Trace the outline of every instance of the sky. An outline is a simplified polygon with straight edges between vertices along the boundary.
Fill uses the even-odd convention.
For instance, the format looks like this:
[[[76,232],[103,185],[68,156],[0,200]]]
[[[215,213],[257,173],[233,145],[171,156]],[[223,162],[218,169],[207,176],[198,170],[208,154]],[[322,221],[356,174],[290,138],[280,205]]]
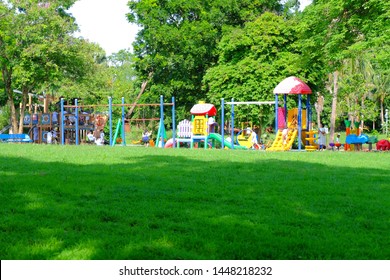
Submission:
[[[132,44],[138,31],[138,27],[128,22],[125,14],[129,12],[127,5],[128,0],[78,0],[69,11],[76,18],[80,31],[77,35],[89,40],[91,42],[97,43],[105,50],[107,55],[110,55],[124,49],[132,49]],[[311,0],[301,0],[301,10],[313,1]]]
[[[300,10],[302,10],[308,5],[312,3],[312,0],[300,0]]]
[[[69,11],[74,16],[81,32],[76,35],[88,40],[97,43],[105,50],[107,55],[118,52],[119,50],[132,48],[132,44],[138,31],[138,27],[128,22],[125,14],[129,12],[127,4],[128,0],[78,0]]]

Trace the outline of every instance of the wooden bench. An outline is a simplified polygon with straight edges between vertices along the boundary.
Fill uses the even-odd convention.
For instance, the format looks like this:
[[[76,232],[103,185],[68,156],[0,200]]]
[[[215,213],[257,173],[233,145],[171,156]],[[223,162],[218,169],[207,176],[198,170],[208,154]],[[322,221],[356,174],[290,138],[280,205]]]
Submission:
[[[29,136],[30,135],[24,134],[0,134],[0,142],[20,142],[29,143],[33,142]]]

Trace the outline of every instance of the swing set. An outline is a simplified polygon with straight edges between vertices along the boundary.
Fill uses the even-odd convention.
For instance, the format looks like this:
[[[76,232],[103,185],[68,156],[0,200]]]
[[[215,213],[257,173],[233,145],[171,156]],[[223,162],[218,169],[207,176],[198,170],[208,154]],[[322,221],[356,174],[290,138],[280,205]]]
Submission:
[[[164,106],[172,106],[172,118],[173,122],[172,127],[175,127],[175,113],[174,96],[171,103],[164,103],[163,96],[160,96],[160,103],[140,104],[131,103],[129,104],[125,103],[124,97],[122,97],[122,103],[118,104],[113,104],[112,97],[109,97],[109,104],[107,105],[79,105],[77,98],[75,101],[75,105],[64,105],[64,99],[61,99],[60,103],[61,107],[61,144],[65,145],[65,131],[69,136],[69,130],[72,134],[72,137],[76,145],[80,145],[80,136],[84,137],[83,135],[93,128],[97,132],[103,129],[107,122],[109,123],[109,145],[113,146],[119,142],[124,146],[126,146],[126,134],[125,125],[126,121],[129,125],[133,121],[141,121],[145,123],[147,121],[159,121],[159,125],[156,144],[157,145],[164,147],[164,140],[166,137],[164,122]],[[160,115],[158,119],[157,117],[151,118],[140,118],[126,119],[125,109],[131,106],[138,107],[160,107]],[[82,120],[85,115],[80,110],[86,107],[91,108],[102,107],[106,108],[108,107],[108,114],[100,114],[96,116],[93,125],[85,127]],[[120,107],[121,109],[121,118],[118,119],[115,131],[115,134],[113,130],[113,108]],[[74,120],[70,126],[65,121],[70,117]],[[65,109],[70,108],[73,111],[70,115]],[[116,141],[119,139],[120,137],[120,141]]]
[[[224,125],[225,113],[225,104],[231,105],[231,119],[230,124],[231,122],[230,128],[232,143],[232,147],[234,150],[234,145],[241,146],[245,146],[252,149],[252,137],[253,137],[251,133],[253,130],[252,122],[241,122],[241,128],[235,136],[234,121],[235,123],[235,115],[234,111],[235,105],[274,105],[276,101],[254,101],[238,102],[231,98],[231,102],[225,102],[223,98],[221,101],[221,121]],[[244,124],[251,124],[250,133],[244,126]],[[224,139],[224,129],[221,129],[222,139]],[[224,148],[224,144],[222,140],[222,149]]]
[[[126,133],[125,124],[128,123],[130,127],[132,121],[139,122],[144,122],[144,129],[146,126],[145,121],[159,121],[158,131],[155,145],[159,146],[164,147],[164,143],[166,136],[164,121],[164,106],[172,106],[172,113],[173,127],[175,126],[174,122],[175,118],[175,106],[174,104],[175,100],[172,96],[172,103],[164,103],[163,96],[160,96],[160,103],[138,104],[133,103],[131,104],[126,104],[122,96],[122,104],[112,104],[112,100],[109,100],[109,107],[110,121],[112,118],[112,107],[122,107],[122,117],[118,120],[113,141],[112,138],[112,133],[110,129],[110,145],[113,146],[117,144],[117,140],[120,134],[121,142],[122,146],[126,146]],[[157,117],[145,118],[144,114],[142,118],[126,118],[125,107],[146,108],[160,108],[160,116],[158,119]],[[140,144],[142,141],[134,141],[133,144]],[[154,145],[154,141],[150,144]],[[113,126],[110,124],[110,128]]]

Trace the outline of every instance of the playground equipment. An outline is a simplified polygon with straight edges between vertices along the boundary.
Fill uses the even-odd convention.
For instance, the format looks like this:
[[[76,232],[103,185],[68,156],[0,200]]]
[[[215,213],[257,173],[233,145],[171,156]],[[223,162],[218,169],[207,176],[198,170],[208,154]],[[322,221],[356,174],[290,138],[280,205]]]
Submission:
[[[294,136],[294,141],[297,136],[298,138],[298,149],[300,152],[302,145],[302,131],[308,129],[309,129],[310,118],[311,114],[310,101],[310,94],[312,94],[310,87],[297,77],[292,76],[285,79],[277,85],[274,90],[275,98],[275,129],[278,137],[281,128],[287,125],[291,129],[297,130],[297,135]],[[294,109],[291,115],[289,112],[288,121],[285,114],[284,116],[279,112],[287,112],[287,95],[298,95],[298,108]],[[283,93],[284,103],[284,108],[281,110],[278,109],[278,95]],[[285,150],[285,148],[280,148],[279,142],[281,140],[277,137],[275,140],[274,150]],[[306,111],[302,110],[302,95],[307,95],[306,104]],[[307,141],[306,145],[312,146],[309,140],[304,139]],[[282,116],[284,122],[278,120]],[[313,138],[311,137],[304,137],[307,138]],[[291,141],[288,143],[294,143]],[[290,135],[293,136],[294,134]]]
[[[248,127],[244,129],[244,125],[248,123],[242,123],[242,129],[237,134],[237,141],[239,145],[247,148],[250,149],[260,150],[262,148],[261,147],[258,143],[258,137],[256,133],[253,129],[252,123],[250,121],[250,127]]]
[[[122,108],[121,127],[121,132],[122,146],[126,146],[125,129],[126,118],[125,117],[125,107],[160,107],[160,118],[138,119],[130,119],[133,120],[143,120],[141,121],[150,120],[159,120],[159,126],[157,135],[157,139],[155,145],[158,147],[164,147],[165,137],[166,139],[166,133],[164,123],[164,106],[172,106],[172,125],[173,133],[175,133],[175,99],[176,98],[172,97],[172,103],[165,103],[162,94],[160,97],[160,103],[138,104],[126,104],[123,96],[121,104],[112,104],[112,97],[109,98],[109,119],[112,120],[112,107],[118,106]],[[116,141],[112,141],[112,126],[110,122],[110,145],[114,146]]]
[[[364,144],[368,142],[369,141],[369,137],[368,136],[364,134],[359,135],[353,134],[351,134],[346,137],[346,143],[350,145],[351,149],[357,150],[357,151],[362,149],[362,144]]]
[[[29,143],[33,142],[29,136],[30,135],[24,134],[0,134],[0,142],[16,142]]]
[[[344,120],[344,121],[346,128],[346,137],[351,134],[351,130],[350,125],[351,127],[351,121],[347,120]],[[347,143],[345,143],[344,148],[345,152],[346,151],[350,150],[350,145]]]
[[[317,138],[315,137],[316,133],[315,131],[311,130],[310,131],[306,131],[305,134],[306,135],[305,140],[307,141],[307,145],[305,145],[305,150],[308,151],[314,151],[318,149],[319,148],[317,143],[315,142]]]
[[[284,144],[284,141],[282,133],[282,130],[278,130],[274,141],[272,145],[266,150],[269,151],[285,151],[290,150],[297,136],[297,130],[295,129],[289,129],[287,135],[285,142]]]
[[[252,148],[253,144],[253,138],[252,129],[243,129],[238,133],[237,134],[237,141],[240,146],[243,146],[248,148],[248,149]]]
[[[185,120],[180,121],[177,127],[177,133],[176,144],[178,148],[180,147],[180,143],[186,143],[190,144],[192,141],[191,136],[192,138],[192,126],[191,121],[185,119]],[[172,147],[174,142],[173,143],[173,139],[170,143],[167,143],[166,147]]]
[[[389,141],[385,139],[381,139],[383,140],[379,140],[376,144],[376,149],[380,151],[386,151],[390,150],[390,141]]]
[[[231,98],[231,102],[226,102],[222,97],[221,102],[221,123],[224,124],[225,120],[225,104],[231,105],[231,133],[230,138],[232,141],[221,140],[225,139],[224,134],[224,129],[221,129],[221,137],[213,137],[220,139],[221,147],[223,148],[226,146],[232,149],[238,148],[239,149],[247,149],[252,147],[252,139],[245,133],[243,129],[237,133],[237,137],[235,134],[234,123],[234,111],[235,105],[272,105],[276,103],[273,101],[256,101],[238,102]]]
[[[187,143],[192,148],[200,143],[204,143],[204,148],[207,149],[210,145],[211,140],[211,147],[215,147],[217,142],[221,144],[222,148],[226,147],[231,148],[244,149],[248,149],[245,146],[235,145],[231,142],[227,140],[221,135],[217,133],[211,132],[212,128],[215,123],[210,124],[209,119],[217,115],[217,111],[214,105],[208,103],[200,102],[199,104],[195,104],[191,109],[191,121],[185,120],[180,121],[177,128],[177,137],[174,139],[169,139],[167,143],[166,147],[179,147],[183,143]]]
[[[60,136],[61,140],[60,142],[62,145],[67,144],[71,144],[80,145],[80,139],[86,140],[88,131],[93,131],[94,137],[99,138],[100,136],[100,131],[104,129],[108,118],[105,114],[101,113],[92,113],[88,111],[93,110],[97,108],[102,108],[104,111],[105,105],[82,105],[78,103],[78,99],[74,99],[74,105],[65,105],[65,100],[61,98],[60,102],[60,106],[61,110],[59,120]]]
[[[212,117],[216,115],[217,111],[213,104],[208,104],[203,102],[199,102],[201,103],[196,104],[192,107],[190,111],[192,116],[191,120],[192,126],[191,147],[192,149],[195,143],[204,142],[204,148],[207,149],[208,145],[207,146],[209,135],[209,127],[208,123],[209,117]]]
[[[108,105],[79,105],[77,98],[75,101],[75,105],[64,105],[64,99],[61,99],[60,103],[61,107],[60,123],[61,133],[61,144],[65,145],[65,134],[66,130],[70,130],[73,134],[74,143],[79,146],[80,142],[80,136],[85,129],[85,131],[92,130],[99,131],[103,129],[108,121],[110,130],[109,139],[109,145],[114,146],[117,142],[120,137],[122,146],[126,146],[125,129],[125,108],[130,106],[141,107],[143,106],[160,107],[159,128],[157,136],[157,142],[162,142],[160,146],[164,147],[165,128],[164,125],[164,106],[172,106],[172,110],[173,130],[175,130],[174,126],[175,114],[174,98],[172,98],[172,103],[163,103],[163,96],[160,96],[160,103],[146,104],[126,104],[122,96],[122,104],[113,104],[110,96]],[[80,113],[80,109],[85,107],[92,107],[90,108],[99,107],[108,108],[108,116],[105,114],[100,114],[94,117],[84,113]],[[113,120],[112,111],[113,107],[121,107],[122,111],[121,117],[118,122],[115,133],[115,139],[113,139]],[[93,120],[92,127],[90,122],[83,122],[83,119]],[[65,109],[71,109],[72,113],[65,112]],[[74,120],[71,124],[66,122],[70,120]]]
[[[96,137],[99,130],[104,128],[106,117],[107,116],[85,112],[81,112],[81,109],[87,107],[93,108],[95,106],[87,106],[79,105],[76,109],[77,99],[72,100],[71,106],[63,99],[56,104],[57,110],[49,113],[49,108],[50,102],[55,100],[50,96],[38,96],[39,101],[43,101],[43,105],[39,104],[32,104],[32,98],[33,94],[29,94],[29,102],[27,105],[28,111],[23,114],[23,128],[28,130],[29,137],[33,139],[35,143],[59,143],[58,137],[66,140],[67,143],[76,143],[75,137],[76,139],[79,135],[82,139],[86,139],[86,135],[88,131],[95,130]],[[49,135],[52,136],[53,142],[50,141]],[[42,106],[43,112],[38,111]]]
[[[356,150],[357,151],[362,150],[362,144],[366,144],[366,143],[370,142],[370,140],[368,136],[364,134],[362,134],[359,128],[359,122],[355,122],[354,124],[354,128],[351,127],[351,121],[347,120],[345,120],[346,130],[346,143],[344,146],[344,150],[347,151],[352,151]]]
[[[22,122],[23,124],[23,129],[28,131],[27,135],[37,143],[47,143],[47,137],[48,133],[58,129],[59,124],[58,121],[58,112],[49,112],[49,104],[55,99],[49,95],[39,95],[28,93],[29,100],[25,108],[29,110],[25,112],[19,112],[23,118]],[[33,104],[33,96],[38,98],[37,99],[40,103]],[[14,92],[20,93],[20,92],[14,89]],[[19,109],[22,110],[22,104]],[[38,111],[43,109],[43,111]]]

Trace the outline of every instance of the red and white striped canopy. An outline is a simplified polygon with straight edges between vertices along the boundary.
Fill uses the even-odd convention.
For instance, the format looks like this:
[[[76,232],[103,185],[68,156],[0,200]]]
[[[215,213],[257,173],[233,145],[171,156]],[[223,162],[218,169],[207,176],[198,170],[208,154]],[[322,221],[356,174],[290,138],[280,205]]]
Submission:
[[[273,92],[275,93],[273,94],[310,94],[313,92],[312,91],[308,85],[298,78],[293,76],[292,76],[285,79],[277,85]]]

